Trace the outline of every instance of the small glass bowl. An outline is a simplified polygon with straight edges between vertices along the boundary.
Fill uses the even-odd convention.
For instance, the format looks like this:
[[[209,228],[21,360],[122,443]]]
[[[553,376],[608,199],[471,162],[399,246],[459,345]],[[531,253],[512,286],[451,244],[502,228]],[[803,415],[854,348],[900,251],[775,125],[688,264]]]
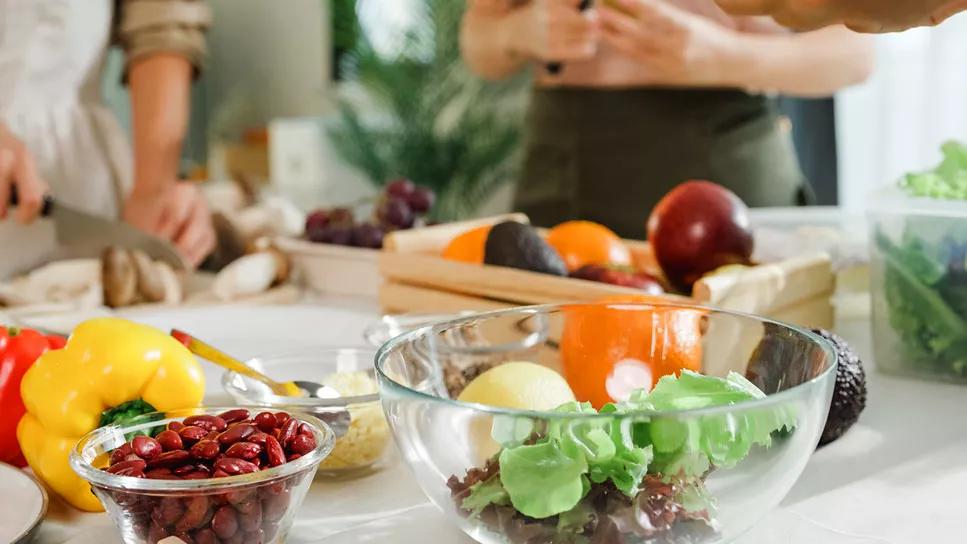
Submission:
[[[374,348],[378,348],[396,336],[432,324],[449,321],[472,314],[474,312],[465,311],[451,314],[439,313],[408,313],[382,316],[379,320],[367,326],[363,333],[363,337],[366,343]]]
[[[125,544],[153,544],[170,535],[187,535],[195,543],[213,542],[215,524],[235,522],[237,531],[245,531],[238,541],[270,543],[283,542],[320,463],[333,449],[334,437],[329,427],[316,418],[297,412],[289,412],[293,417],[306,423],[312,428],[317,447],[299,458],[276,467],[252,473],[220,478],[188,480],[150,479],[116,475],[103,470],[107,465],[110,452],[128,441],[134,433],[155,434],[165,429],[168,423],[193,415],[218,415],[232,407],[190,409],[140,416],[125,426],[110,425],[96,429],[83,437],[69,455],[72,469],[89,483],[117,527]]]
[[[247,361],[247,365],[279,381],[306,380],[331,386],[345,396],[333,399],[276,396],[263,383],[230,371],[223,374],[222,383],[226,391],[239,403],[283,410],[293,410],[311,414],[326,422],[332,429],[336,438],[333,451],[321,464],[317,475],[322,478],[347,478],[365,475],[384,467],[392,451],[390,431],[380,405],[374,373],[375,350],[370,348],[330,348],[326,349],[308,349],[263,355]],[[336,374],[336,380],[326,380]]]

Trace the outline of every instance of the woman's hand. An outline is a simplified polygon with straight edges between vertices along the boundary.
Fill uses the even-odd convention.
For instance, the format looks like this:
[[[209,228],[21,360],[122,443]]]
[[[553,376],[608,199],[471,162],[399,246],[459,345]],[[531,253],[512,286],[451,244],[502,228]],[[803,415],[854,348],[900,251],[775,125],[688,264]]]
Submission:
[[[513,11],[504,33],[505,48],[513,54],[540,61],[570,61],[588,59],[596,54],[598,35],[595,14],[593,10],[581,12],[579,8],[581,0],[533,0],[527,4]]]
[[[43,198],[50,188],[39,175],[29,149],[0,122],[0,220],[6,218],[13,188],[17,189],[18,201],[15,214],[16,220],[22,224],[27,224],[33,221],[39,214],[43,206]]]
[[[133,225],[166,240],[171,240],[192,266],[198,266],[214,248],[216,239],[210,211],[203,194],[194,183],[182,181],[175,184],[160,195],[139,193],[136,189],[128,198],[124,210],[123,219]]]
[[[638,61],[647,72],[646,76],[650,83],[663,85],[708,86],[731,85],[731,66],[739,51],[740,34],[705,17],[681,9],[662,0],[606,0],[598,9],[603,40],[618,50]]]
[[[891,0],[715,0],[723,9],[735,15],[769,15],[783,25],[804,30],[813,29],[841,23],[857,32],[878,33],[899,31],[918,26],[935,26],[955,14],[967,9],[967,0],[923,0],[919,1]]]

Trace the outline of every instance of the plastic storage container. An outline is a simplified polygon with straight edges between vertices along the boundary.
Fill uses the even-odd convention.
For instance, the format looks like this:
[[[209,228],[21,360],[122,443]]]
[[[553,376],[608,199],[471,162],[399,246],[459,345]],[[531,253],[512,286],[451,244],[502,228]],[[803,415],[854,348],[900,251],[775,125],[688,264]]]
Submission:
[[[964,266],[967,255],[967,202],[909,196],[899,188],[893,187],[876,194],[867,212],[870,234],[872,321],[875,358],[879,369],[885,372],[939,380],[967,383],[967,271]]]

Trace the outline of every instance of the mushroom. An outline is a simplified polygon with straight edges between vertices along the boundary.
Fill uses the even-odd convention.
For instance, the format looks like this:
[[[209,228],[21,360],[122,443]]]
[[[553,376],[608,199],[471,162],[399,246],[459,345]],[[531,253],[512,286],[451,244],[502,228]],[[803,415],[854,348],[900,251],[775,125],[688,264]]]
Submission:
[[[104,301],[107,306],[114,308],[126,306],[136,302],[138,295],[138,276],[134,260],[126,250],[111,245],[102,252],[101,267]]]
[[[147,302],[159,302],[165,299],[166,291],[166,287],[162,280],[161,275],[152,259],[142,251],[136,249],[130,251],[131,258],[135,266],[137,277],[137,281],[138,291],[143,299]]]
[[[183,301],[184,295],[184,291],[181,280],[178,274],[168,263],[161,261],[154,262],[154,265],[159,281],[163,288],[164,295],[160,302],[167,304],[177,304]]]
[[[264,250],[241,257],[224,268],[216,277],[212,285],[212,291],[217,298],[226,301],[249,295],[257,294],[265,291],[288,277],[289,269],[288,260],[282,252],[272,246]]]

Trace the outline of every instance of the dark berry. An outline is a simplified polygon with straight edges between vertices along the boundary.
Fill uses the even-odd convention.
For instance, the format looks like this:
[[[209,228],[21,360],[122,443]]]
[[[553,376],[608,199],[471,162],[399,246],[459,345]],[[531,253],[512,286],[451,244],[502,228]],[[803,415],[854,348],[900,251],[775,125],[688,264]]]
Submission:
[[[355,221],[354,215],[351,209],[342,207],[332,209],[329,213],[329,218],[330,224],[337,225],[352,225]]]
[[[432,207],[435,202],[436,195],[432,190],[426,187],[420,186],[415,188],[413,192],[407,197],[407,201],[412,211],[419,215],[426,214]]]
[[[408,229],[414,224],[414,214],[406,201],[396,198],[391,198],[384,201],[379,207],[377,213],[378,218],[385,224],[401,229]]]
[[[384,235],[383,229],[377,225],[369,223],[364,223],[356,226],[353,230],[352,244],[359,247],[378,249],[382,248]]]
[[[388,183],[384,189],[385,194],[391,197],[407,198],[413,193],[416,187],[412,181],[404,178],[398,178]]]
[[[320,209],[310,213],[307,217],[305,227],[305,235],[310,241],[321,242],[322,234],[328,228],[330,221],[329,211]]]

